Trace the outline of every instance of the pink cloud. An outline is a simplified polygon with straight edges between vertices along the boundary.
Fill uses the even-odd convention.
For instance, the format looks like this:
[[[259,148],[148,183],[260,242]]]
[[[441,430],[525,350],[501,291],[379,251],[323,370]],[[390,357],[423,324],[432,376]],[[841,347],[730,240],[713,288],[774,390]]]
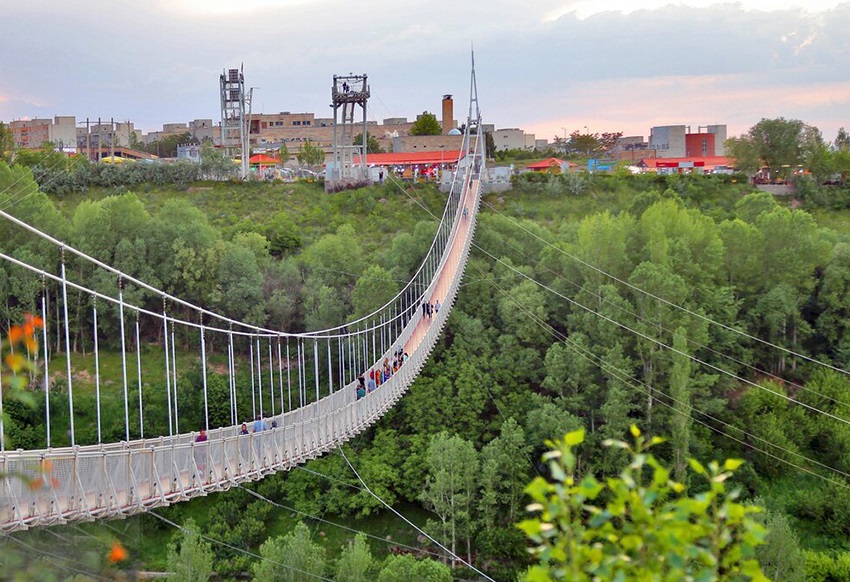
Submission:
[[[788,80],[768,78],[760,79],[742,75],[698,75],[687,77],[660,76],[642,79],[629,78],[575,84],[566,95],[550,95],[548,106],[540,106],[540,111],[569,111],[570,115],[529,121],[523,129],[549,141],[556,135],[563,136],[562,126],[570,132],[588,127],[590,132],[621,131],[628,135],[648,135],[651,127],[659,125],[690,125],[695,132],[698,125],[726,124],[729,136],[740,135],[761,119],[778,117],[795,118],[819,127],[828,140],[844,122],[847,108],[850,104],[850,81],[823,82],[800,85],[793,75],[788,75]]]

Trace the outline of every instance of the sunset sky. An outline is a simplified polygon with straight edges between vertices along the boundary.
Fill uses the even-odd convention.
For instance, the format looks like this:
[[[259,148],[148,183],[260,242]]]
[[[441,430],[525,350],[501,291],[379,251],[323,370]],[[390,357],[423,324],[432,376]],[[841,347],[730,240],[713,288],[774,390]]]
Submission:
[[[474,47],[480,104],[485,121],[499,128],[518,127],[548,140],[574,130],[648,136],[651,126],[727,124],[729,136],[740,135],[762,118],[795,118],[820,128],[826,140],[833,141],[839,127],[850,127],[850,2],[776,0],[723,3],[701,0],[668,3],[660,0],[545,0],[525,1],[317,0],[64,0],[2,0],[4,28],[0,41],[3,62],[0,77],[0,120],[67,115],[132,121],[143,131],[160,129],[162,124],[202,118],[220,119],[218,78],[222,70],[243,65],[247,84],[254,88],[254,112],[309,112],[328,118],[333,74],[367,73],[372,91],[367,118],[414,117],[425,110],[439,114],[442,94],[455,95],[455,118],[464,121],[469,95],[470,49]]]

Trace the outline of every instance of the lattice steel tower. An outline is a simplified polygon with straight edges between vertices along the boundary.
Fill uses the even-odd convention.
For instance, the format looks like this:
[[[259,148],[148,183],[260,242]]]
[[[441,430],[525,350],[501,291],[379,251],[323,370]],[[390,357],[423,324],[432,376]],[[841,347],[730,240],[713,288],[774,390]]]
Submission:
[[[248,177],[249,169],[249,129],[248,125],[251,112],[251,99],[252,89],[246,92],[243,71],[239,69],[230,69],[220,76],[221,118],[221,143],[230,158],[241,157],[241,175],[244,180]]]
[[[350,74],[346,76],[333,75],[332,104],[334,111],[333,165],[327,181],[329,187],[336,185],[343,187],[360,185],[368,179],[366,158],[367,154],[367,136],[366,113],[367,101],[370,95],[366,75]],[[353,145],[355,133],[355,111],[358,104],[362,109],[362,121],[360,131],[363,139],[361,145]],[[355,154],[359,155],[359,162],[355,167],[354,158]]]

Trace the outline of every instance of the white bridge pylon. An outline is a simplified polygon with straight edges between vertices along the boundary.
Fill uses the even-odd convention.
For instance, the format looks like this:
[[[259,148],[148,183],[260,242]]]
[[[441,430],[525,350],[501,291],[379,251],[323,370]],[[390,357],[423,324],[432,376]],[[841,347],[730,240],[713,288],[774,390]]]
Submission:
[[[403,396],[424,366],[453,307],[471,248],[479,203],[479,176],[484,162],[480,123],[469,123],[479,134],[466,138],[467,162],[459,171],[431,250],[419,272],[432,275],[417,286],[413,280],[405,295],[398,296],[379,327],[353,333],[346,328],[298,335],[270,334],[265,338],[297,337],[302,346],[315,345],[316,401],[285,411],[281,401],[278,414],[266,418],[272,429],[241,435],[239,420],[232,416],[233,426],[209,429],[206,441],[196,442],[196,433],[187,433],[110,443],[0,452],[0,531],[15,531],[37,526],[129,515],[221,490],[280,471],[285,471],[335,448],[370,427]],[[357,375],[391,357],[402,348],[410,357],[390,379],[362,398],[356,399]],[[332,385],[332,364],[339,367],[341,381],[323,397],[319,398],[319,341],[328,342],[328,373]],[[345,364],[330,357],[330,343],[339,342],[341,353],[352,349],[352,340],[361,346]],[[421,317],[419,305],[439,300],[442,307],[432,318]],[[0,252],[0,258],[44,277],[48,274]],[[303,381],[298,379],[299,396],[307,392],[306,370]],[[63,262],[61,286],[75,286],[66,281]],[[160,313],[164,326],[175,321]],[[304,368],[304,354],[299,354],[298,365]],[[205,327],[200,330],[202,352]],[[169,400],[169,430],[172,425]],[[291,363],[287,354],[287,375]],[[1,216],[20,223],[7,214]],[[49,239],[63,249],[61,242]],[[127,408],[125,377],[125,416]],[[260,347],[257,343],[258,369]]]

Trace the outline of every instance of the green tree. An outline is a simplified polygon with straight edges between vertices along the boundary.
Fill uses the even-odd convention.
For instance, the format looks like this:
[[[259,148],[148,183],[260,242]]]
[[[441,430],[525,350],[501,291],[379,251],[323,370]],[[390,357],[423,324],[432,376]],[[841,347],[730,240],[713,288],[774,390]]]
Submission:
[[[256,256],[251,249],[232,243],[226,243],[219,262],[215,290],[209,297],[220,312],[236,319],[256,324],[262,324],[265,319],[262,283],[263,277],[257,262]]]
[[[381,307],[394,297],[399,290],[399,286],[388,271],[379,265],[372,265],[367,267],[357,282],[352,292],[353,318],[358,318],[366,315]]]
[[[428,479],[420,497],[429,510],[438,516],[439,524],[434,529],[438,529],[441,540],[447,540],[446,544],[453,555],[457,555],[458,542],[464,540],[469,549],[469,541],[472,536],[472,515],[476,496],[478,477],[478,455],[472,443],[457,436],[450,436],[444,432],[433,437],[427,453]]]
[[[492,132],[486,131],[488,132],[484,132],[485,144],[485,154],[488,159],[492,159],[495,157],[496,149],[495,141],[493,137]]]
[[[415,136],[442,135],[442,127],[434,114],[427,111],[425,111],[417,117],[416,121],[412,125],[409,132],[410,135]]]
[[[292,531],[284,536],[280,536],[266,540],[260,548],[260,553],[263,559],[253,565],[251,569],[255,580],[266,582],[299,582],[308,578],[323,577],[326,568],[324,548],[311,540],[310,529],[300,521]]]
[[[205,176],[214,180],[221,180],[233,177],[237,175],[239,166],[227,155],[225,149],[216,148],[210,141],[206,141],[202,144],[200,153],[201,161],[201,171]]]
[[[684,485],[670,479],[670,471],[659,463],[648,449],[664,440],[656,437],[647,443],[637,428],[632,426],[635,446],[617,440],[606,444],[627,450],[632,459],[618,478],[609,478],[603,483],[591,475],[576,474],[576,457],[573,449],[584,441],[584,430],[567,434],[563,440],[547,443],[554,449],[546,454],[552,481],[537,477],[526,489],[533,502],[528,508],[535,516],[518,524],[534,544],[531,551],[539,563],[527,572],[526,581],[569,580],[577,582],[595,580],[744,580],[767,581],[755,557],[755,548],[763,541],[766,531],[752,517],[760,508],[737,503],[739,491],[727,489],[728,480],[743,461],[729,459],[722,466],[714,461],[706,467],[691,458],[690,465],[693,472],[704,479],[707,490],[692,497],[687,495]]]
[[[422,582],[452,582],[452,573],[449,567],[433,560],[427,559],[420,560],[408,555],[389,556],[386,560],[377,579],[380,582],[409,582],[413,581]]]
[[[374,579],[373,571],[376,564],[366,539],[366,535],[361,532],[356,534],[354,540],[347,545],[342,551],[336,565],[336,573],[335,578],[336,582],[368,582]]]
[[[6,163],[11,164],[15,152],[14,137],[12,130],[4,123],[0,120],[0,159]]]
[[[180,134],[165,136],[146,145],[144,148],[147,152],[162,158],[175,158],[177,154],[177,147],[181,145],[194,143],[195,144],[199,143],[197,139],[193,138],[189,132],[184,132]]]
[[[379,140],[372,134],[367,132],[367,154],[373,154],[384,153],[384,151],[380,144]],[[362,145],[363,139],[363,133],[359,133],[353,137],[353,145]]]
[[[807,148],[818,142],[813,136],[818,130],[798,120],[789,120],[782,117],[774,119],[763,119],[749,129],[747,133],[739,138],[728,141],[730,156],[736,160],[736,166],[740,169],[752,170],[753,160],[758,160],[759,167],[767,168],[771,177],[786,177],[804,163]]]
[[[770,510],[766,510],[760,516],[759,521],[765,526],[768,531],[764,544],[756,547],[756,555],[763,570],[768,577],[775,582],[802,582],[807,579],[806,574],[806,559],[800,548],[797,537],[791,527],[787,516],[783,513]]]
[[[845,151],[850,149],[850,134],[846,131],[844,127],[840,127],[838,131],[835,139],[833,143],[836,149]]]
[[[281,143],[280,147],[278,149],[278,156],[282,164],[286,164],[289,160],[291,155],[287,146],[285,143]]]
[[[486,528],[497,527],[514,523],[522,501],[527,477],[530,448],[526,445],[524,431],[513,418],[509,418],[502,425],[500,435],[485,446],[481,452],[482,507],[487,509],[481,513]]]
[[[691,362],[687,354],[687,345],[684,328],[679,327],[676,331],[673,338],[673,347],[676,352],[671,352],[672,365],[670,373],[670,394],[672,401],[672,410],[676,413],[671,416],[671,442],[674,452],[674,478],[681,483],[686,483],[687,476],[686,469],[689,456],[691,415],[691,390],[689,384],[690,380]]]
[[[297,153],[296,158],[301,165],[314,166],[321,165],[325,160],[325,153],[323,149],[315,144],[312,140],[308,140],[303,143],[299,152]]]
[[[195,522],[190,517],[183,525],[182,529],[168,547],[168,568],[171,573],[166,580],[170,582],[206,582],[213,573],[212,563],[213,559],[213,553],[210,544],[199,535]]]
[[[734,167],[739,171],[751,176],[757,172],[762,168],[763,164],[758,151],[753,141],[747,135],[729,138],[725,143],[726,153],[733,161]]]
[[[569,150],[574,153],[579,153],[586,157],[592,157],[602,144],[598,134],[581,134],[578,130],[571,132],[568,144]]]

